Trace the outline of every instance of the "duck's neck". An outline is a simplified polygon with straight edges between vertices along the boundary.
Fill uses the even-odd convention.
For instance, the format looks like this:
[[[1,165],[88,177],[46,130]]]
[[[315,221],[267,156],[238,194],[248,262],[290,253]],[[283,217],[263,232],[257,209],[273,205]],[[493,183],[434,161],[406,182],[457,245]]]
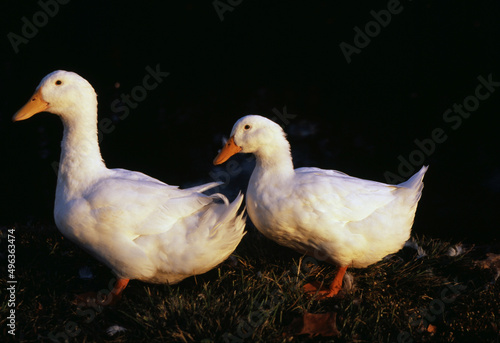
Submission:
[[[256,165],[254,173],[261,176],[269,176],[284,182],[294,175],[294,169],[290,150],[290,146],[287,140],[283,138],[283,141],[278,144],[272,146],[268,146],[254,153],[256,157]]]
[[[90,182],[94,181],[97,176],[106,168],[101,156],[98,143],[97,126],[97,104],[77,109],[79,115],[69,116],[61,116],[63,121],[64,129],[63,137],[61,145],[61,154],[58,175],[58,187],[64,188],[65,192],[78,191],[77,188],[84,187]]]

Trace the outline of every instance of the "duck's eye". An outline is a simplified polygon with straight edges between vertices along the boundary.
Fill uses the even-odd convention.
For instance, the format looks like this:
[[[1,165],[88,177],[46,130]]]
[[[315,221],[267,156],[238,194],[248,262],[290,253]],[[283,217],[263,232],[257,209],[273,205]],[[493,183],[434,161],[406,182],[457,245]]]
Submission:
[[[245,131],[246,130],[249,130],[251,127],[252,126],[248,124],[244,126]]]
[[[62,81],[60,80],[58,80],[54,83],[57,85],[61,85],[62,83]]]

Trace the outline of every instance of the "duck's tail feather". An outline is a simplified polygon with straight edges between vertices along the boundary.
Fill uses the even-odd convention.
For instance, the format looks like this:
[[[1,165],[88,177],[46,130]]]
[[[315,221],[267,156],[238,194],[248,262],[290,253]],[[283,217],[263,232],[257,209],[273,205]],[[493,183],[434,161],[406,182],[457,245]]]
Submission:
[[[397,186],[416,190],[419,192],[421,192],[423,188],[423,179],[425,174],[428,169],[428,166],[424,166],[408,180],[400,184]]]
[[[408,180],[398,185],[398,187],[405,188],[412,191],[415,197],[408,197],[408,199],[413,206],[411,207],[416,207],[421,197],[422,191],[424,186],[423,179],[425,174],[428,169],[428,166],[424,166]]]
[[[180,226],[179,231],[173,232],[165,238],[158,255],[158,268],[165,273],[178,276],[173,282],[177,282],[188,276],[204,273],[226,260],[236,248],[245,234],[244,230],[246,222],[244,211],[239,212],[244,196],[241,194],[230,204],[223,194],[215,194],[210,196],[214,201],[203,209],[204,213],[194,222],[185,222]],[[185,237],[179,234],[185,232]],[[184,228],[190,227],[191,231]]]
[[[235,200],[231,204],[224,195],[218,193],[213,195],[213,197],[221,198],[224,202],[224,206],[223,211],[220,215],[217,223],[210,231],[210,237],[216,235],[219,229],[229,224],[234,227],[234,231],[240,233],[241,237],[244,235],[243,230],[245,225],[245,221],[246,217],[244,217],[245,210],[244,208],[238,216],[237,213],[240,208],[244,198],[243,194],[239,193]]]

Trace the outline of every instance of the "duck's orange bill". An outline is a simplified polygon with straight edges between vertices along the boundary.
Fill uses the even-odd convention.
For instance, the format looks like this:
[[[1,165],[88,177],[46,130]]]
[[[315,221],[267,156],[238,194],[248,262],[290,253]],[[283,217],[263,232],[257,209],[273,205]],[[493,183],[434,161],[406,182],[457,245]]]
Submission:
[[[11,120],[16,121],[24,120],[29,118],[35,114],[45,111],[49,107],[49,103],[43,100],[40,89],[33,94],[33,95],[29,101],[19,110],[18,110]]]
[[[218,154],[213,161],[214,165],[218,165],[223,163],[229,159],[232,156],[237,153],[241,151],[242,148],[238,146],[234,143],[234,137],[231,137],[226,143],[222,150]]]

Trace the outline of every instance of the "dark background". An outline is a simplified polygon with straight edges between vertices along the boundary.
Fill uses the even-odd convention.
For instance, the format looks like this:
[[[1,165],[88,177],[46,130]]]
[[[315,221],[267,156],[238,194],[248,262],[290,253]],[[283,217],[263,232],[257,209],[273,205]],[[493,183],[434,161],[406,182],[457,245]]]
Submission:
[[[353,45],[356,25],[363,30],[366,24],[374,20],[369,11],[386,10],[388,1],[358,1],[353,3],[328,1],[233,1],[233,10],[224,12],[222,22],[211,1],[141,1],[73,1],[58,5],[58,12],[15,52],[8,38],[9,32],[22,35],[23,17],[33,23],[33,16],[43,8],[35,1],[4,1],[0,6],[1,43],[0,68],[0,224],[27,223],[53,223],[52,215],[56,176],[52,165],[59,160],[62,125],[56,116],[44,112],[25,122],[11,123],[11,117],[28,99],[44,75],[56,69],[76,71],[93,85],[98,95],[100,119],[107,117],[114,121],[115,131],[105,134],[101,144],[102,155],[108,166],[141,171],[168,183],[185,187],[219,178],[226,180],[228,164],[215,168],[211,162],[236,120],[246,114],[259,114],[272,118],[285,107],[295,117],[288,123],[277,120],[289,135],[296,167],[309,166],[340,170],[355,176],[386,182],[386,172],[398,174],[399,156],[407,160],[417,148],[413,140],[427,140],[435,128],[442,128],[447,136],[423,162],[430,165],[414,228],[415,233],[461,241],[488,242],[499,238],[500,160],[498,154],[500,87],[454,130],[442,117],[445,111],[474,93],[480,75],[500,82],[499,61],[500,3],[496,1],[400,1],[402,10],[348,63],[338,45],[343,42]],[[154,69],[157,64],[170,75],[121,121],[112,110],[111,103],[142,83],[148,65]],[[245,155],[234,159],[229,185],[218,189],[231,197],[245,185],[254,163]]]

